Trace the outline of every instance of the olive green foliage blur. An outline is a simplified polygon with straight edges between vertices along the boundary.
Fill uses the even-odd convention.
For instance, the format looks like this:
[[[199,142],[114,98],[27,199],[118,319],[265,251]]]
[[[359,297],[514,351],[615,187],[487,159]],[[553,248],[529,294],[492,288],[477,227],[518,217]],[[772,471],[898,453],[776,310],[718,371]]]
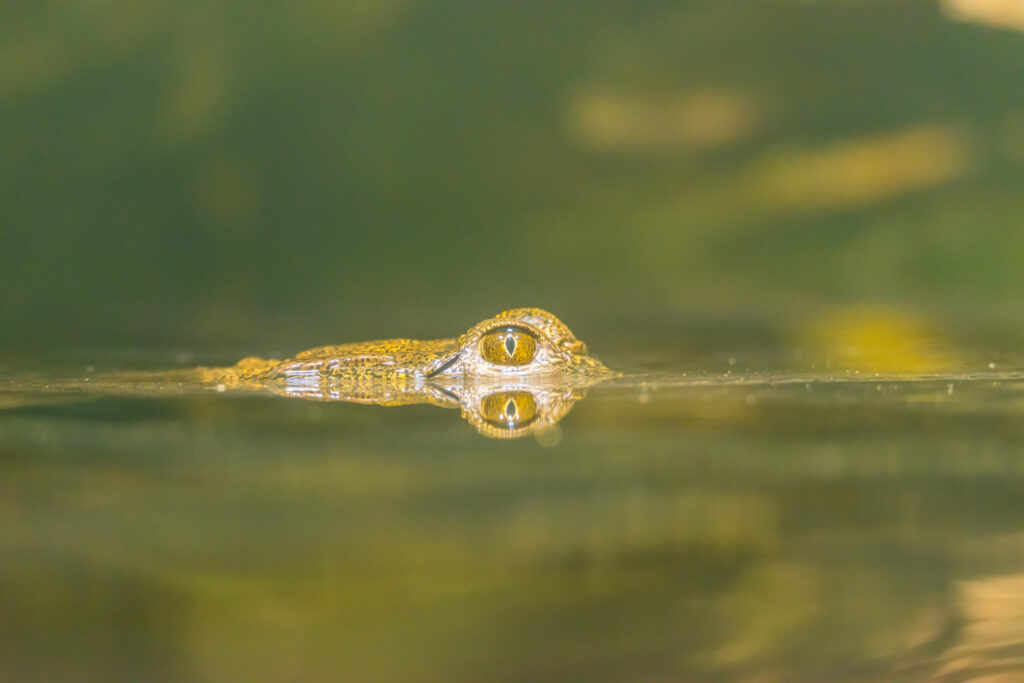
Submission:
[[[889,3],[712,1],[641,3],[193,2],[163,2],[7,3],[0,11],[0,324],[7,344],[273,339],[299,343],[360,338],[365,334],[443,335],[503,308],[526,305],[550,307],[569,321],[709,313],[785,315],[856,301],[1004,315],[1024,283],[1024,32],[954,21],[931,1]]]

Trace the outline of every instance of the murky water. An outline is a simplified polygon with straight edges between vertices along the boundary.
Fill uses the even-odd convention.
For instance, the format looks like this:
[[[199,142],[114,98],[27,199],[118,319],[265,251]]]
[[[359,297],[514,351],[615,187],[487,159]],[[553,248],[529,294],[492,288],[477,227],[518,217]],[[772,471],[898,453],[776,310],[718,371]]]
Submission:
[[[0,2],[0,682],[65,681],[753,681],[1024,681],[1024,161],[1024,22],[1020,0],[532,2],[155,2]],[[196,366],[228,366],[245,357],[286,358],[305,347],[388,337],[449,338],[507,307],[550,308],[620,377],[571,386],[532,381],[416,387],[414,405],[386,407],[343,400],[387,395],[309,381],[250,388],[197,380]]]
[[[931,359],[914,340],[892,338],[874,354],[879,373],[853,366],[847,353],[786,350],[759,342],[671,356],[663,347],[607,360],[625,375],[590,387],[554,425],[519,439],[486,439],[455,411],[428,405],[387,408],[172,383],[102,384],[112,371],[183,367],[209,358],[91,354],[102,362],[87,368],[78,357],[7,360],[0,390],[0,674],[2,680],[952,680],[1019,671],[1024,659],[1024,370],[1011,356],[986,350],[924,372],[895,372],[902,348]]]

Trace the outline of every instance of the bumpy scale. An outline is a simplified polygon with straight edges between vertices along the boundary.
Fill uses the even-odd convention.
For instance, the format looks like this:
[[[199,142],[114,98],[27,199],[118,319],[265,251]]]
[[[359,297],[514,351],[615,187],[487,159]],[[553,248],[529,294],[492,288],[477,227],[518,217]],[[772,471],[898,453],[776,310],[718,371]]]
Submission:
[[[503,384],[526,381],[534,382],[587,384],[611,374],[605,366],[588,354],[587,347],[553,314],[537,308],[519,308],[505,311],[476,325],[458,338],[432,340],[392,339],[313,348],[286,360],[247,358],[229,368],[203,368],[203,380],[231,387],[258,386],[295,396],[390,405],[426,402],[448,406],[455,397],[450,385],[481,384]]]

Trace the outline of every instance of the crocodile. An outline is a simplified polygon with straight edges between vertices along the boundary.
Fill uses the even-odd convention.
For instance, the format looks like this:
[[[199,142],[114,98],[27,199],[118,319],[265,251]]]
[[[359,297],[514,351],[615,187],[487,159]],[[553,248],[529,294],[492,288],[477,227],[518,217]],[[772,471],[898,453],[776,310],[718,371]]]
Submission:
[[[608,375],[610,371],[598,360],[590,356],[586,346],[553,314],[538,308],[518,308],[504,311],[475,325],[458,338],[423,340],[400,338],[319,347],[307,350],[285,360],[249,357],[228,368],[200,368],[203,381],[229,387],[283,384],[299,393],[308,388],[326,386],[347,390],[355,399],[364,392],[368,402],[384,405],[397,405],[407,402],[429,383],[460,381],[464,382],[535,378],[557,380]]]
[[[511,438],[539,432],[558,422],[585,393],[588,386],[614,376],[556,316],[537,307],[506,310],[475,325],[457,338],[422,340],[402,338],[317,347],[283,360],[248,357],[229,367],[204,367],[153,372],[115,373],[62,381],[48,380],[39,387],[30,382],[15,382],[9,387],[0,386],[0,410],[18,407],[26,393],[38,400],[43,394],[59,401],[83,395],[165,396],[206,391],[271,393],[295,398],[394,406],[426,403],[461,410],[463,417],[479,432],[488,437]]]
[[[545,429],[561,419],[584,394],[586,387],[613,375],[555,315],[538,308],[516,308],[479,322],[457,338],[422,340],[402,338],[317,347],[284,360],[248,357],[229,367],[199,369],[202,382],[222,390],[257,389],[299,398],[393,406],[423,403],[461,408],[463,417],[486,437],[513,438]]]

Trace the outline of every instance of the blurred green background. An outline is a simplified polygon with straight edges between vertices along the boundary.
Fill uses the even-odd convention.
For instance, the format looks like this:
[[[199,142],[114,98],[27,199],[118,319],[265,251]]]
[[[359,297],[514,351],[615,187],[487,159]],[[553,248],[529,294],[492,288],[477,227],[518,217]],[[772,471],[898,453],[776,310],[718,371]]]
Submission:
[[[450,335],[502,307],[540,305],[582,325],[691,317],[802,318],[847,303],[890,306],[958,319],[1011,320],[1021,312],[1024,242],[1024,36],[992,3],[734,1],[637,3],[191,2],[5,3],[0,13],[0,279],[3,345],[308,343],[376,335]]]

